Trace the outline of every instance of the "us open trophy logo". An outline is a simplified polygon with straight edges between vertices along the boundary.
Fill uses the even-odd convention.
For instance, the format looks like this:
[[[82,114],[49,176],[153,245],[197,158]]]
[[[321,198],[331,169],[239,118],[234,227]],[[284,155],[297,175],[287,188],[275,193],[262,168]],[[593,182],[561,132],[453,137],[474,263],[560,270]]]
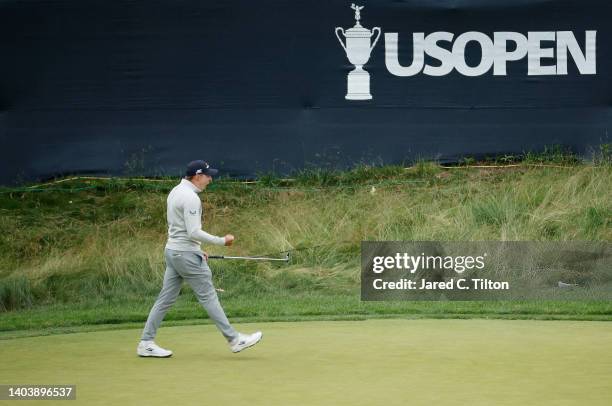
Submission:
[[[360,25],[360,11],[365,7],[352,4],[351,7],[355,12],[355,25],[345,31],[340,27],[335,27],[335,33],[351,64],[355,65],[355,69],[349,72],[347,80],[347,93],[345,97],[348,100],[369,100],[373,98],[370,92],[370,74],[362,68],[368,62],[372,50],[380,37],[381,31],[381,27],[375,27],[370,30]],[[346,45],[342,41],[339,32],[345,37]],[[371,39],[377,31],[377,35],[372,42]]]

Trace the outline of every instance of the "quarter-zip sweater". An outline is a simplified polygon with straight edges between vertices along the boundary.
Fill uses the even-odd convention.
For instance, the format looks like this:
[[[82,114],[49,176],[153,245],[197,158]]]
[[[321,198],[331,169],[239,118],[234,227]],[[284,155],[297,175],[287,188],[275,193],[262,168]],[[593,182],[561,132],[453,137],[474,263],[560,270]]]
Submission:
[[[225,238],[212,235],[202,230],[202,204],[198,195],[202,190],[198,188],[191,182],[183,178],[180,183],[172,189],[167,199],[167,209],[168,237],[166,248],[181,251],[201,251],[201,243],[208,243],[218,245],[225,245]]]

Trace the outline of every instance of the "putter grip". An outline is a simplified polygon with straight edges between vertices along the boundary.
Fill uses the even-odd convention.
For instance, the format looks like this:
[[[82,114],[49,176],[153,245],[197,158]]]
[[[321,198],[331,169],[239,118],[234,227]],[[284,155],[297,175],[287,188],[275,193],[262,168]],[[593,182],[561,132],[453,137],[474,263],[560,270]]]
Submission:
[[[209,254],[208,259],[223,259],[224,257],[225,256],[217,255],[210,255]]]

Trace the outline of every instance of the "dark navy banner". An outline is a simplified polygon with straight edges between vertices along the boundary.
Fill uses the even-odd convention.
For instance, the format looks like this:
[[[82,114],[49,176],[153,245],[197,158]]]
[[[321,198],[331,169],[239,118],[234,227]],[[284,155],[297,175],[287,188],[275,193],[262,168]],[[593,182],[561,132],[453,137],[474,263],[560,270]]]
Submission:
[[[230,0],[226,1],[164,0],[25,0],[0,2],[0,184],[10,184],[74,173],[91,174],[178,175],[186,161],[201,158],[216,164],[231,176],[249,176],[272,170],[283,173],[311,165],[346,167],[358,163],[407,163],[419,157],[451,162],[469,154],[478,156],[524,152],[559,143],[585,156],[601,144],[611,142],[607,131],[612,121],[612,27],[612,3],[601,0],[408,0],[332,1]]]

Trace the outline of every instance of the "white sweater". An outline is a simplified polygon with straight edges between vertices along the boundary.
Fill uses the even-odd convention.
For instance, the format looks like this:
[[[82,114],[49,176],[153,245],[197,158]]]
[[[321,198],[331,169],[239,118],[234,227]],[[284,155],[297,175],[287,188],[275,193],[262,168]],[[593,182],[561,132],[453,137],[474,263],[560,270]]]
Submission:
[[[202,204],[198,195],[202,190],[198,189],[193,183],[183,178],[180,183],[174,187],[168,196],[167,201],[168,240],[165,248],[182,251],[201,251],[200,245],[202,242],[218,245],[225,245],[225,238],[212,235],[203,231],[201,222],[202,216]]]

